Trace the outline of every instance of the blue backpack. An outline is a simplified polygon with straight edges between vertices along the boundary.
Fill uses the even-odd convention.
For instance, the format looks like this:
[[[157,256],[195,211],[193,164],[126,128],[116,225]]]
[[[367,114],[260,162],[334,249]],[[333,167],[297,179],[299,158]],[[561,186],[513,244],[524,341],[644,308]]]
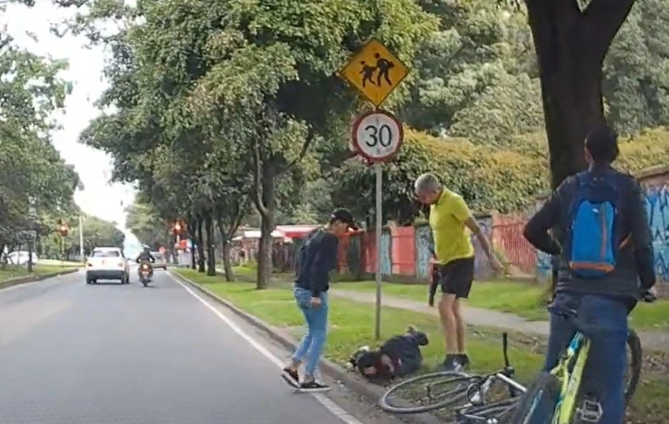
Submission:
[[[568,261],[569,267],[575,276],[587,278],[595,278],[602,277],[613,271],[618,261],[620,249],[626,240],[621,243],[619,216],[623,200],[618,185],[618,176],[612,172],[608,172],[602,175],[594,175],[589,172],[583,172],[576,175],[577,181],[577,188],[570,208],[569,221],[565,227],[567,231],[564,248],[564,258]]]

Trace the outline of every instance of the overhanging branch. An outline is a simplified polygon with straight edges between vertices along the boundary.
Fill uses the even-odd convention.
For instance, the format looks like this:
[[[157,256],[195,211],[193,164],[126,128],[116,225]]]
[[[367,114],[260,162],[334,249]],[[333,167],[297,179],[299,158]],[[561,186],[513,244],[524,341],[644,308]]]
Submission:
[[[583,13],[586,18],[592,37],[592,54],[596,55],[601,62],[603,60],[613,39],[629,14],[635,0],[591,0]]]
[[[278,170],[277,175],[285,172],[289,170],[303,159],[314,140],[316,136],[316,134],[312,127],[310,126],[306,137],[303,143],[300,151],[297,157],[291,161],[285,166]]]

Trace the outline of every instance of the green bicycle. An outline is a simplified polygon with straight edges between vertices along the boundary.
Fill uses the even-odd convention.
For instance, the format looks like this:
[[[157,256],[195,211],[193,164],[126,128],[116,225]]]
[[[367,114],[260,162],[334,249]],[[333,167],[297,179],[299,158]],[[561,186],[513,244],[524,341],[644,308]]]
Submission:
[[[590,341],[579,329],[574,336],[556,366],[549,372],[542,372],[528,389],[508,424],[571,424],[578,414],[582,422],[598,422],[603,412],[600,403],[590,400],[581,398],[581,380],[585,367],[590,347]],[[631,376],[625,395],[626,403],[630,400],[639,381],[641,368],[641,345],[638,337],[634,331],[630,329],[628,337],[628,344],[632,351],[634,365],[631,370]],[[646,292],[643,296],[643,301],[649,303],[655,301],[655,295]],[[575,311],[563,311],[563,315],[575,322]]]

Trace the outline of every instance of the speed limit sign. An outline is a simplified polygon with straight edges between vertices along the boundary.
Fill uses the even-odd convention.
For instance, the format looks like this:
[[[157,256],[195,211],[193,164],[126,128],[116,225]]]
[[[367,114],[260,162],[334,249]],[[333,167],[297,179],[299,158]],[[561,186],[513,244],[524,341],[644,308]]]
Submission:
[[[399,149],[403,140],[403,127],[400,121],[396,117],[389,113],[384,111],[377,110],[364,113],[357,117],[352,129],[352,142],[354,150],[370,162],[381,162],[387,159],[396,153]]]

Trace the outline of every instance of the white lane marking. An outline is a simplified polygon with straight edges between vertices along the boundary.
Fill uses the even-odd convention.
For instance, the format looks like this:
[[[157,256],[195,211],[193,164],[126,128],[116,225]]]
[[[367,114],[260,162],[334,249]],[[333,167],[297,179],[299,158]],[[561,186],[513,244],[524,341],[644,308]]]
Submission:
[[[212,312],[242,338],[264,356],[281,369],[285,364],[278,358],[263,346],[256,341],[236,324],[192,289],[180,281],[172,275],[168,273],[168,275],[171,279],[182,287],[191,295],[199,301]],[[325,395],[321,393],[312,393],[316,400],[338,418],[347,424],[363,424],[337,405]]]

